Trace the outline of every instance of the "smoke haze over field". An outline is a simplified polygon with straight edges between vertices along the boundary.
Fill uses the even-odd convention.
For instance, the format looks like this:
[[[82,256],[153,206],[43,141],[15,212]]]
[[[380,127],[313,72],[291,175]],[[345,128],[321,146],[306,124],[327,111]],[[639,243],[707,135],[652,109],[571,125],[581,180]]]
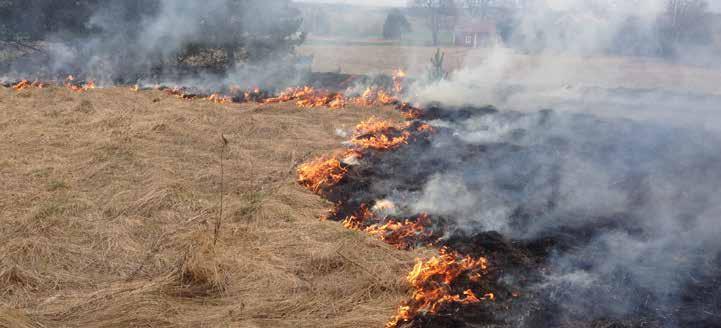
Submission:
[[[73,18],[88,29],[86,33],[63,31],[54,31],[45,36],[48,46],[48,56],[45,63],[31,62],[20,62],[10,67],[9,75],[61,76],[65,74],[75,74],[107,84],[117,82],[133,82],[139,79],[169,79],[179,83],[184,72],[193,69],[222,73],[228,68],[234,76],[244,75],[244,80],[237,83],[250,85],[280,74],[276,71],[267,71],[272,67],[281,67],[281,60],[301,38],[298,28],[300,21],[295,10],[290,7],[290,2],[284,0],[258,1],[211,0],[202,2],[194,1],[157,0],[141,4],[134,2],[98,1],[89,17],[80,16]],[[252,71],[242,67],[234,73],[236,62],[251,63],[263,67]],[[216,87],[224,84],[222,74],[214,74],[212,78]],[[204,81],[196,76],[194,82]],[[212,83],[210,76],[204,79]]]
[[[656,32],[659,22],[667,18],[666,1],[654,0],[617,2],[612,6],[605,1],[558,0],[538,3],[530,9],[521,13],[509,41],[512,46],[497,45],[485,50],[483,63],[466,65],[454,72],[448,80],[430,83],[419,83],[410,93],[413,100],[422,103],[440,102],[451,106],[492,104],[501,108],[529,111],[545,108],[667,122],[719,130],[719,114],[717,109],[721,99],[721,63],[717,46],[708,41],[689,43],[677,43],[672,46],[675,56],[674,60],[647,57],[664,47],[670,47]],[[640,57],[608,57],[608,53],[632,51],[647,55]]]

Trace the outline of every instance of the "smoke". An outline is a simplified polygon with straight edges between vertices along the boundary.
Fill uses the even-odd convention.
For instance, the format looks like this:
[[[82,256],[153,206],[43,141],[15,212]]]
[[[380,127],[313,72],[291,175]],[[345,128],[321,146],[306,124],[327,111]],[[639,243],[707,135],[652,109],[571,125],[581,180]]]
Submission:
[[[660,320],[668,326],[703,326],[719,319],[718,304],[721,251],[719,218],[721,207],[721,138],[711,133],[630,120],[601,118],[590,115],[543,111],[530,114],[474,108],[446,109],[432,123],[438,131],[429,143],[414,144],[387,155],[382,164],[374,168],[379,178],[370,186],[370,194],[392,203],[400,216],[423,212],[441,221],[449,239],[496,231],[519,244],[532,244],[551,239],[555,244],[536,269],[543,268],[543,278],[529,286],[515,286],[538,294],[544,301],[546,317],[561,321],[618,320]],[[508,277],[507,281],[519,281],[541,273],[524,271],[521,277]],[[517,325],[534,327],[532,322]],[[700,288],[708,294],[697,294]]]
[[[446,222],[449,238],[496,231],[520,243],[531,243],[550,238],[559,244],[544,261],[544,279],[529,287],[558,308],[546,309],[559,322],[653,318],[660,327],[704,327],[721,322],[719,307],[721,249],[719,220],[721,213],[721,139],[718,134],[721,73],[709,65],[718,65],[706,44],[685,48],[680,63],[656,58],[613,57],[620,39],[631,20],[642,34],[649,36],[665,12],[665,1],[589,1],[561,0],[536,3],[522,14],[510,42],[514,47],[497,46],[487,51],[482,65],[461,68],[445,81],[415,83],[409,92],[411,99],[422,107],[443,108],[437,120],[429,122],[439,130],[432,142],[400,151],[388,160],[403,167],[399,177],[376,182],[370,190],[395,204],[403,214],[425,212]],[[647,48],[659,45],[650,37],[642,42],[623,40],[621,47]],[[502,108],[501,113],[478,108],[489,104]],[[420,183],[422,187],[408,188],[409,181]],[[529,321],[519,326],[535,326]]]
[[[528,112],[546,108],[562,111],[584,112],[601,115],[701,127],[705,129],[719,129],[719,118],[716,108],[721,99],[718,45],[712,44],[712,40],[700,40],[694,43],[680,42],[672,44],[664,38],[661,27],[667,16],[665,0],[613,1],[548,0],[534,2],[524,10],[517,10],[511,34],[503,41],[488,49],[470,52],[466,61],[476,61],[474,57],[483,56],[482,62],[469,64],[453,72],[447,81],[417,83],[409,92],[411,100],[420,104],[439,102],[449,106],[478,105],[493,105],[501,108]],[[710,20],[699,19],[699,25],[713,25]],[[662,57],[665,51],[674,51],[674,57]],[[685,111],[689,115],[677,115],[679,110]]]
[[[39,74],[54,77],[73,74],[105,84],[136,82],[172,82],[186,86],[213,88],[235,84],[248,87],[263,82],[267,84],[292,78],[284,70],[290,69],[282,57],[290,53],[293,45],[303,38],[297,30],[300,21],[295,10],[290,7],[290,2],[285,0],[259,1],[216,0],[200,1],[156,0],[152,1],[100,1],[91,15],[82,23],[87,33],[56,32],[46,36],[48,58],[43,68],[21,62],[11,68],[10,75],[23,76]]]

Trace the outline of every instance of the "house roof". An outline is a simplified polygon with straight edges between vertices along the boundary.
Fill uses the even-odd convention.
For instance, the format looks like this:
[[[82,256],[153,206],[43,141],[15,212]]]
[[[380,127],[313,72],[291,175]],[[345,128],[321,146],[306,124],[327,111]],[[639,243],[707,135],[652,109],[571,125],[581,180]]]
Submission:
[[[458,23],[455,29],[457,32],[476,33],[487,33],[492,34],[496,33],[496,26],[494,21],[488,20],[468,20],[466,21],[462,21]]]

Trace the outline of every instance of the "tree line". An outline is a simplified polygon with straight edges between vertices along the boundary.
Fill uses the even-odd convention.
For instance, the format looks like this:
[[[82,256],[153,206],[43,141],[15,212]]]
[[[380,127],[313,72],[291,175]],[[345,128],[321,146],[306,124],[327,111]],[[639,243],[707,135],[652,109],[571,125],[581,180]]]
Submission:
[[[663,11],[651,25],[640,17],[631,16],[625,18],[607,51],[617,53],[647,55],[671,55],[688,45],[708,45],[713,39],[713,14],[709,12],[708,0],[663,0],[665,6]],[[523,15],[532,14],[530,5],[531,1],[499,0],[409,0],[406,10],[393,10],[389,13],[384,26],[384,36],[388,39],[399,39],[412,28],[407,19],[412,16],[420,19],[428,30],[432,45],[437,46],[441,43],[440,36],[442,31],[452,31],[461,19],[487,20],[496,23],[500,38],[510,46],[519,46],[519,38],[511,38]],[[538,31],[541,36],[545,31]]]
[[[136,61],[145,57],[161,57],[154,63],[165,65],[169,58],[193,56],[207,49],[220,49],[226,53],[227,62],[264,60],[275,54],[291,52],[296,45],[303,41],[303,35],[299,31],[302,22],[299,11],[293,8],[290,0],[207,0],[203,2],[192,0],[78,0],[69,1],[47,0],[0,0],[0,44],[39,49],[44,42],[56,42],[75,49],[77,54],[108,55],[119,62],[125,57]],[[192,26],[192,33],[187,31]]]

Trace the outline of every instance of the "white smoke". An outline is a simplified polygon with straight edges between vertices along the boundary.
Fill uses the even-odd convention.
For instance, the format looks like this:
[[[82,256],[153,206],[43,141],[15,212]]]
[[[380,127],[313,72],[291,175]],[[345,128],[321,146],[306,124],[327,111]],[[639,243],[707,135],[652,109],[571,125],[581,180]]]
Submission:
[[[420,104],[439,102],[448,106],[474,105],[479,106],[491,104],[499,108],[523,111],[534,111],[545,108],[561,111],[584,112],[599,115],[696,126],[706,129],[719,129],[720,116],[717,109],[721,96],[721,62],[712,44],[683,45],[675,61],[654,56],[661,46],[658,39],[657,24],[666,14],[666,0],[608,1],[565,0],[534,1],[527,9],[517,12],[517,19],[507,45],[501,43],[471,54],[477,56],[482,53],[482,64],[465,66],[453,72],[448,80],[416,83],[409,92],[410,100]],[[621,56],[614,54],[636,48],[649,48],[641,52],[645,57]],[[642,39],[631,38],[627,30],[629,22],[633,22],[634,30]],[[685,115],[676,115],[683,110]]]
[[[280,58],[271,55],[273,46],[280,49],[291,39],[301,38],[300,33],[289,35],[284,34],[298,19],[288,0],[252,1],[218,0],[197,1],[187,0],[155,0],[146,2],[128,1],[100,1],[97,9],[85,22],[90,35],[78,35],[60,31],[48,36],[48,67],[17,65],[9,75],[16,75],[21,78],[29,74],[35,74],[40,69],[46,70],[47,78],[55,78],[70,74],[94,80],[99,84],[110,85],[119,82],[161,83],[216,90],[232,84],[247,87],[283,82],[292,83],[291,77],[281,71],[293,68]],[[226,71],[197,71],[185,72],[176,61],[190,46],[196,44],[219,48],[228,47],[240,52],[236,55],[243,58],[229,59]],[[252,65],[235,65],[241,62],[252,62]],[[222,55],[216,54],[203,54],[208,57]]]

